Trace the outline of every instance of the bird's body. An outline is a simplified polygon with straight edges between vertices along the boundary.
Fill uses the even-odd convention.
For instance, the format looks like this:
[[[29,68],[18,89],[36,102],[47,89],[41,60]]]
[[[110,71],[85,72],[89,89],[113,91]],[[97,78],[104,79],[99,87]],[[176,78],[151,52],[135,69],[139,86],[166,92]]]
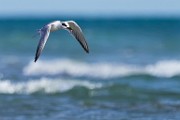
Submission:
[[[89,49],[86,41],[84,35],[83,37],[83,33],[81,29],[76,22],[72,21],[65,21],[63,22],[59,21],[56,21],[52,22],[46,25],[40,29],[38,31],[40,35],[40,39],[36,52],[35,59],[34,61],[36,62],[40,55],[46,43],[50,33],[51,32],[59,30],[64,29],[70,32],[78,41],[87,53],[89,53]]]
[[[55,21],[50,23],[49,22],[48,26],[51,26],[51,31],[50,29],[51,32],[56,31],[62,29],[61,23],[62,24],[60,21]]]

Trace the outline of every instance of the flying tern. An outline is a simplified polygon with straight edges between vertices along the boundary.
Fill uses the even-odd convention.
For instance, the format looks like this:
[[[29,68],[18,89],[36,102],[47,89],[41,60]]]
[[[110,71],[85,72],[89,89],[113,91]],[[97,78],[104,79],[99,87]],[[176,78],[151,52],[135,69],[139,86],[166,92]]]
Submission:
[[[88,45],[86,41],[82,31],[78,24],[74,21],[70,20],[72,21],[54,21],[44,26],[40,29],[38,31],[39,35],[40,33],[40,38],[37,48],[34,61],[35,62],[37,61],[46,43],[51,32],[63,29],[69,31],[81,45],[86,52],[89,53],[89,50]]]

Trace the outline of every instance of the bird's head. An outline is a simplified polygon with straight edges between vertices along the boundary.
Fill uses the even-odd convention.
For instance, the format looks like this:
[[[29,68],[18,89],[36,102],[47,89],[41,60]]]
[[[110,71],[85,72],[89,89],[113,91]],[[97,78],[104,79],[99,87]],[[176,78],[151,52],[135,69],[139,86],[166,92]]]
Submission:
[[[71,29],[68,23],[66,22],[62,22],[62,27],[65,29]]]
[[[65,24],[63,21],[62,26],[67,27],[66,22]]]

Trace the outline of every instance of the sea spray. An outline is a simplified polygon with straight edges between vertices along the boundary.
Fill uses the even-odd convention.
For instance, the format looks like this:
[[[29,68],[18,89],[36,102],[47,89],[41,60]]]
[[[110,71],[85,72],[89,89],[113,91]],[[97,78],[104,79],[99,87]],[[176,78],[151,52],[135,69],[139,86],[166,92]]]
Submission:
[[[129,64],[121,63],[110,63],[106,62],[92,63],[81,62],[68,59],[55,59],[57,60],[52,60],[46,61],[48,60],[41,60],[37,62],[39,63],[33,64],[35,63],[31,62],[26,66],[24,67],[23,71],[24,75],[30,76],[39,75],[51,75],[66,74],[75,77],[85,77],[106,79],[110,78],[125,77],[135,75],[148,75],[156,77],[164,77],[169,78],[171,77],[180,75],[180,61],[176,60],[164,60],[158,61],[155,63],[142,66],[138,65]]]
[[[41,92],[49,94],[54,93],[60,93],[65,92],[74,88],[75,87],[79,86],[84,87],[88,89],[102,88],[102,84],[100,83],[95,83],[84,80],[71,80],[59,78],[51,79],[53,78],[41,78],[36,80],[31,80],[24,82],[13,82],[9,80],[0,80],[0,94],[29,94]]]

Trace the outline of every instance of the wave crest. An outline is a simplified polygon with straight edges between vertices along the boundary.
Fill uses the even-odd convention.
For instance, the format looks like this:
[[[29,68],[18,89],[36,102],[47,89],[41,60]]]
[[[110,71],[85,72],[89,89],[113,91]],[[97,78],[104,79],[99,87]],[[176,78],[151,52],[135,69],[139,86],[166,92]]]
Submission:
[[[109,78],[122,77],[134,75],[141,75],[145,74],[157,77],[171,77],[175,76],[180,75],[180,61],[174,60],[169,60],[159,61],[156,63],[143,66],[136,65],[122,64],[102,63],[85,63],[64,59],[62,60],[44,61],[38,61],[38,63],[34,64],[35,63],[31,62],[25,67],[23,71],[25,75],[52,75],[63,74],[67,74],[71,76],[80,77],[84,76],[85,77],[105,78]]]
[[[74,80],[55,79],[54,79],[42,78],[39,80],[32,80],[25,82],[20,82],[14,83],[9,80],[0,80],[0,93],[3,94],[15,94],[13,93],[20,94],[30,94],[39,92],[52,93],[58,93],[65,92],[72,89],[77,86],[81,86],[90,89],[100,88],[102,85],[99,83],[94,83],[86,81]]]
[[[34,64],[35,63],[31,62],[25,67],[23,71],[25,75],[39,75],[43,74],[47,75],[66,74],[73,76],[79,77],[83,76],[92,77],[103,78],[114,77],[123,76],[139,72],[139,70],[135,67],[124,65],[120,65],[104,63],[93,63],[91,64],[74,61],[64,59],[62,60],[44,61],[38,61],[38,63]]]

